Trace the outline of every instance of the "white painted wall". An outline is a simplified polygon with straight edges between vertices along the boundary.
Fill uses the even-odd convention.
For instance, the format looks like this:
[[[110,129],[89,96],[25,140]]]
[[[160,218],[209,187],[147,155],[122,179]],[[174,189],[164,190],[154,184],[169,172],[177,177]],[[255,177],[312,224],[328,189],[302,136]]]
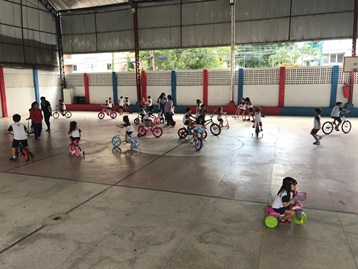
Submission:
[[[30,69],[18,69],[4,68],[4,75],[6,94],[8,114],[11,118],[13,114],[28,115],[28,111],[31,107],[31,103],[35,101],[35,93],[33,81],[33,71]]]
[[[343,92],[342,85],[338,85],[337,88],[337,95],[336,102],[342,102],[344,104],[348,102],[348,98],[345,98],[343,94]],[[353,96],[353,103],[356,101],[354,100],[358,101],[358,92],[356,91],[354,91]]]
[[[90,99],[90,103],[93,104],[105,104],[105,102],[110,96],[112,99],[113,102],[113,87],[111,86],[91,86],[89,87]]]
[[[158,105],[157,102],[158,97],[164,92],[166,95],[171,94],[171,86],[147,86],[147,95],[152,97],[154,107],[156,105]]]
[[[198,99],[202,100],[203,96],[203,86],[177,86],[177,105],[190,105],[195,106],[196,104],[196,99]]]
[[[77,86],[73,87],[70,87],[74,89],[75,96],[77,97],[81,96],[85,96],[85,90],[84,86]]]
[[[278,101],[279,85],[244,85],[243,92],[243,97],[249,97],[252,102],[254,106],[270,106],[274,107],[278,106]]]
[[[118,100],[120,96],[124,96],[122,97],[128,96],[128,97],[132,106],[133,105],[136,103],[137,99],[137,90],[136,86],[118,86]]]
[[[213,106],[227,106],[231,98],[231,92],[230,85],[224,85],[222,86],[209,86],[208,89],[208,104],[206,105]],[[236,93],[237,91],[237,86],[236,88]]]
[[[55,109],[59,99],[61,98],[61,90],[60,86],[59,73],[57,72],[42,71],[38,71],[39,81],[39,91],[40,97],[43,96],[51,103],[52,109]]]
[[[284,102],[285,107],[329,107],[330,101],[330,97],[331,85],[329,84],[317,85],[312,84],[308,85],[286,85],[285,96],[285,104]]]

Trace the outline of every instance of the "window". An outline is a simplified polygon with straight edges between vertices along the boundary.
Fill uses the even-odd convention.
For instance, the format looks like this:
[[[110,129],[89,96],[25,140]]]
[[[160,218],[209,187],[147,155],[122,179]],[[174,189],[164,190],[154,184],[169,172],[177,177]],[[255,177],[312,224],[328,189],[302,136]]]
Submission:
[[[77,71],[77,65],[73,65],[73,67],[72,65],[73,71]]]
[[[344,60],[344,53],[335,53],[331,54],[324,54],[323,57],[323,63],[326,65],[343,64]]]
[[[112,64],[108,63],[110,64],[107,64],[107,70],[112,70]]]

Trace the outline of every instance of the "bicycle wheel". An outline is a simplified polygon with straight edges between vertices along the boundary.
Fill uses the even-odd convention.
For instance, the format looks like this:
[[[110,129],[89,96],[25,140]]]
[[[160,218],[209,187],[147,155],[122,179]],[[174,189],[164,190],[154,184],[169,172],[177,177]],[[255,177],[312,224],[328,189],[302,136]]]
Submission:
[[[182,139],[186,138],[188,134],[186,129],[184,128],[180,128],[178,131],[178,135],[180,139]]]
[[[22,154],[24,159],[26,160],[24,161],[28,161],[29,160],[29,156],[27,150],[24,148],[21,149],[21,154]]]
[[[334,126],[332,122],[328,121],[324,123],[322,127],[322,129],[323,133],[327,135],[331,134],[334,128]]]
[[[56,112],[54,112],[52,116],[53,116],[54,119],[58,119],[59,118],[59,114],[56,110]]]
[[[140,126],[138,129],[138,134],[141,136],[145,136],[146,134],[146,130],[144,126]]]
[[[134,148],[138,148],[140,145],[140,139],[137,137],[132,138],[130,139],[132,147]]]
[[[342,131],[346,134],[349,133],[352,127],[350,121],[346,120],[347,121],[342,122],[342,126],[341,127]]]
[[[202,146],[202,142],[201,138],[197,138],[195,142],[195,146],[194,144],[196,150],[199,151],[201,150]]]
[[[259,133],[260,131],[258,126],[256,126],[255,130],[256,138],[260,137],[259,136]]]
[[[112,145],[115,147],[119,147],[121,145],[121,141],[120,136],[114,136],[111,141]]]
[[[205,130],[203,134],[203,139],[204,141],[207,137],[207,131]]]
[[[110,117],[113,119],[115,119],[117,117],[117,113],[115,111],[111,111],[110,113]]]
[[[134,121],[135,124],[139,124],[140,123],[140,119],[139,118],[135,118]]]
[[[152,132],[155,137],[158,138],[162,136],[163,132],[163,131],[160,127],[156,127],[154,128],[153,128]]]
[[[105,117],[105,113],[101,112],[98,113],[98,118],[101,119],[103,119]]]
[[[217,136],[221,133],[221,129],[219,125],[215,123],[213,123],[212,125],[211,123],[210,129],[211,133],[215,136]]]
[[[72,114],[70,111],[66,111],[65,116],[67,118],[71,118]]]

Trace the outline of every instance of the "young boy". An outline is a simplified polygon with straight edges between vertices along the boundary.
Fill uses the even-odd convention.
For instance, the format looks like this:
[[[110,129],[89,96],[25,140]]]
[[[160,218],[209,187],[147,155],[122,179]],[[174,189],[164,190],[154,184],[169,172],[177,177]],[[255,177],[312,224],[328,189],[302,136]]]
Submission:
[[[191,109],[192,108],[188,107],[186,108],[186,112],[183,117],[183,124],[187,126],[187,128],[189,128],[193,127],[193,117],[191,113]]]
[[[340,112],[343,110],[344,112],[348,112],[349,111],[343,108],[342,107],[342,102],[337,102],[335,107],[332,109],[331,116],[334,120],[333,124],[335,125],[335,130],[338,131],[339,131],[339,127],[342,121],[340,116]],[[337,124],[336,125],[336,120],[339,123]]]
[[[61,99],[60,98],[58,105],[59,110],[63,116],[64,116],[64,115],[66,111],[66,106],[63,100]]]
[[[124,100],[123,96],[120,96],[118,103],[119,105],[119,112],[121,116],[123,112]]]
[[[18,149],[20,142],[27,151],[32,160],[34,156],[30,149],[28,145],[26,130],[26,128],[24,124],[20,123],[21,117],[19,114],[14,114],[13,117],[14,124],[10,125],[10,126],[5,134],[10,134],[12,131],[14,136],[12,144],[12,156],[9,161],[17,161],[17,147]]]
[[[322,110],[320,109],[322,108],[315,108],[314,112],[315,114],[314,122],[314,126],[312,130],[311,129],[311,134],[314,138],[316,141],[312,144],[316,145],[320,145],[320,142],[321,136],[317,135],[317,134],[321,127],[321,123],[320,121],[321,117],[320,115]]]
[[[113,106],[112,98],[110,97],[109,96],[108,103],[108,109],[111,110],[112,110]]]

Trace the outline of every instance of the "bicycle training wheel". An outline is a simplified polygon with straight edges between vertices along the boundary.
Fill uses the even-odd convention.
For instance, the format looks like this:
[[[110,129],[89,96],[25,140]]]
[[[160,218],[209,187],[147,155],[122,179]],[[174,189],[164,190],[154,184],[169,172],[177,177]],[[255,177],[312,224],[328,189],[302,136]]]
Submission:
[[[195,142],[195,146],[194,144],[196,150],[199,151],[201,150],[202,146],[202,142],[201,138],[197,138]]]
[[[140,123],[140,119],[139,118],[135,118],[134,121],[135,124],[139,124]]]
[[[59,117],[59,113],[58,112],[54,112],[52,116],[53,116],[54,119],[58,119]]]
[[[324,123],[322,127],[322,129],[323,133],[327,135],[331,134],[334,128],[333,123],[328,121]]]
[[[28,161],[29,160],[29,156],[27,150],[24,148],[21,149],[21,154],[22,154],[24,159],[26,160],[24,161]]]
[[[98,118],[101,119],[103,119],[105,117],[105,113],[101,112],[98,113]]]
[[[71,118],[72,114],[70,111],[66,111],[65,116],[67,118]]]
[[[351,123],[349,123],[351,122],[347,120],[343,122],[342,121],[342,125],[341,127],[342,131],[346,134],[349,133],[352,127]]]
[[[115,119],[117,117],[117,113],[115,111],[111,111],[110,113],[110,117],[113,119]]]
[[[178,135],[180,139],[182,139],[186,138],[188,134],[186,129],[184,128],[180,128],[178,131]]]
[[[138,134],[141,136],[145,136],[146,134],[146,130],[144,126],[140,126],[138,129]]]
[[[119,136],[114,136],[111,141],[112,145],[115,147],[119,147],[121,143],[121,140]]]
[[[211,133],[215,136],[217,136],[221,133],[221,129],[219,125],[215,123],[213,123],[212,125],[211,123],[210,129]]]
[[[153,128],[152,132],[155,137],[158,138],[162,136],[163,132],[163,131],[160,127],[156,127],[154,128]]]

